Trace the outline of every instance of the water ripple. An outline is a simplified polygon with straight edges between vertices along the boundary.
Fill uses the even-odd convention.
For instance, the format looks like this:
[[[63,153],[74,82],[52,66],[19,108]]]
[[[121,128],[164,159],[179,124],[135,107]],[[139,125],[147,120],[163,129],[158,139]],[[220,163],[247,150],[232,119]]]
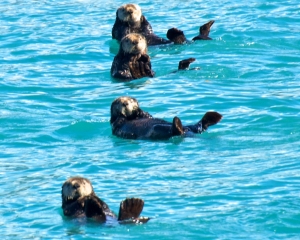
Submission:
[[[110,69],[113,58],[118,50],[118,43],[111,39],[111,29],[115,19],[116,10],[123,2],[117,1],[79,0],[70,2],[64,1],[29,1],[5,0],[0,3],[1,65],[0,102],[0,175],[3,185],[0,191],[1,232],[4,239],[17,238],[98,238],[107,239],[132,238],[185,239],[216,238],[222,239],[241,238],[265,239],[276,238],[284,239],[297,238],[299,234],[298,160],[300,139],[299,128],[299,72],[300,51],[299,4],[294,0],[286,2],[261,2],[254,0],[243,2],[221,1],[213,2],[191,1],[183,2],[149,1],[137,2],[159,36],[164,37],[168,28],[177,27],[183,30],[189,40],[198,34],[199,26],[212,18],[215,22],[210,34],[214,41],[200,41],[181,46],[171,45],[148,48],[156,74],[154,78],[146,78],[125,83],[111,78]],[[112,135],[109,122],[111,101],[122,95],[129,95],[137,98],[142,108],[154,116],[170,120],[177,114],[185,124],[195,123],[209,110],[219,111],[223,116],[222,121],[201,135],[185,139],[175,138],[168,141],[136,141],[120,139]],[[121,226],[113,222],[101,225],[85,219],[71,220],[62,216],[60,191],[62,183],[69,177],[75,175],[85,176],[92,181],[96,193],[117,213],[121,199],[128,197],[142,197],[145,201],[143,215],[153,218],[148,224],[137,226]],[[179,60],[194,56],[197,60],[191,65],[199,70],[176,72]]]

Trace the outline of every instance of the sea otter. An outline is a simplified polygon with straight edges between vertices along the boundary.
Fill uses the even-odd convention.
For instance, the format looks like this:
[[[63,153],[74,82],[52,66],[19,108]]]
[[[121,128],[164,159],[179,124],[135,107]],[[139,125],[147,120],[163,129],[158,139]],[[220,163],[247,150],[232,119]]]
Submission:
[[[185,37],[183,32],[175,28],[172,30],[172,34],[169,34],[168,40],[161,38],[154,34],[152,27],[145,17],[142,13],[141,9],[138,5],[134,4],[125,4],[117,9],[116,14],[116,19],[112,29],[112,38],[121,41],[123,37],[124,37],[128,34],[133,33],[138,33],[144,36],[146,40],[148,46],[164,44],[168,44],[173,42],[178,44],[183,43],[182,40]]]
[[[134,33],[130,33],[124,37],[121,41],[118,54],[114,58],[111,68],[111,73],[112,77],[120,79],[127,80],[138,79],[144,77],[152,77],[156,74],[152,69],[149,55],[147,55],[147,45],[145,37],[140,34]],[[178,68],[180,70],[186,69],[190,66],[188,65],[196,59],[190,58],[180,61]]]
[[[72,177],[67,179],[62,186],[62,206],[63,212],[65,216],[74,217],[83,217],[92,218],[100,222],[105,222],[109,218],[113,219],[117,219],[121,223],[146,223],[151,218],[145,217],[139,217],[144,205],[144,200],[137,198],[128,198],[124,200],[120,203],[120,206],[118,218],[109,208],[107,204],[98,197],[97,196],[94,191],[91,183],[88,179],[81,177]]]
[[[180,119],[178,117],[174,117],[172,123],[162,119],[154,118],[148,113],[143,111],[139,106],[138,102],[135,98],[126,96],[124,97],[120,97],[114,100],[111,105],[111,114],[110,123],[112,127],[112,133],[119,137],[129,139],[139,139],[162,140],[168,139],[174,136],[179,136],[188,137],[198,133],[205,131],[208,127],[217,123],[222,119],[222,115],[217,112],[207,112],[199,122],[193,125],[183,126]]]

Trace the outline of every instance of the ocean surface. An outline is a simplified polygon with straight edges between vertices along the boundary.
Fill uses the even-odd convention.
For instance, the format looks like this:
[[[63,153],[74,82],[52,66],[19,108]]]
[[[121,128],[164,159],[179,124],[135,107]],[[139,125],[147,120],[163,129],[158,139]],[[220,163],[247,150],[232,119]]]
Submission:
[[[184,31],[189,40],[198,34],[199,26],[210,20],[215,20],[210,33],[213,41],[199,41],[185,45],[166,45],[147,49],[157,76],[126,82],[116,80],[110,77],[110,67],[119,46],[117,41],[110,39],[117,7],[127,2],[117,1],[81,0],[66,1],[48,0],[2,0],[0,4],[0,165],[0,239],[300,239],[300,33],[300,1],[235,1],[137,1],[157,35],[164,37],[169,28],[176,27]],[[204,133],[191,138],[174,138],[167,141],[123,140],[112,135],[110,124],[110,104],[116,97],[128,95],[137,98],[142,109],[157,117],[171,121],[174,116],[179,116],[184,124],[196,123],[208,111],[219,111],[223,116],[222,121]],[[61,186],[69,176],[81,176],[90,179],[98,196],[105,201],[114,212],[118,213],[120,201],[128,197],[140,197],[146,201],[142,215],[152,218],[146,225],[120,225],[116,222],[100,224],[84,219],[73,220],[64,217],[61,207]],[[175,72],[179,61],[190,57],[197,58],[190,66],[199,69]]]

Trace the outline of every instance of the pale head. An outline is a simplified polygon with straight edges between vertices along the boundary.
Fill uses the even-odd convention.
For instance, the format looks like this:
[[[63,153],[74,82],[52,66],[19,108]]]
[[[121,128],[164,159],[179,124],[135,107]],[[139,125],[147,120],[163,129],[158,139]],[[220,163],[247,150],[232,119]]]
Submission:
[[[133,54],[137,55],[138,54],[146,54],[147,52],[147,43],[145,37],[140,34],[135,33],[131,33],[122,38],[121,43],[121,47],[125,53]]]
[[[131,97],[123,96],[125,97],[120,97],[114,100],[111,106],[111,118],[114,119],[120,116],[122,116],[126,118],[130,118],[139,108],[139,105],[136,99]]]
[[[134,4],[125,4],[118,8],[117,12],[117,16],[120,20],[124,22],[128,22],[133,24],[139,22],[141,18],[142,14],[141,8],[138,5]]]
[[[64,202],[71,201],[79,199],[78,198],[87,196],[93,193],[93,188],[90,181],[88,179],[80,177],[72,177],[68,179],[67,179],[63,185],[62,188],[62,198]]]

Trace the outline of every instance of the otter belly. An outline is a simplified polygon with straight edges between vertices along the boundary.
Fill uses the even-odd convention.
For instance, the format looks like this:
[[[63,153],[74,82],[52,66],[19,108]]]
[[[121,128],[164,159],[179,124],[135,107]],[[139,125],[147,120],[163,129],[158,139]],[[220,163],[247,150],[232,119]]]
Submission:
[[[128,139],[141,139],[162,140],[166,140],[172,137],[173,136],[172,131],[172,123],[161,119],[151,118],[144,118],[146,119],[129,120],[125,121],[123,125],[117,129],[113,129],[113,133],[117,136]],[[187,136],[191,134],[193,134],[189,129],[184,127],[185,132],[185,136],[187,133]]]

